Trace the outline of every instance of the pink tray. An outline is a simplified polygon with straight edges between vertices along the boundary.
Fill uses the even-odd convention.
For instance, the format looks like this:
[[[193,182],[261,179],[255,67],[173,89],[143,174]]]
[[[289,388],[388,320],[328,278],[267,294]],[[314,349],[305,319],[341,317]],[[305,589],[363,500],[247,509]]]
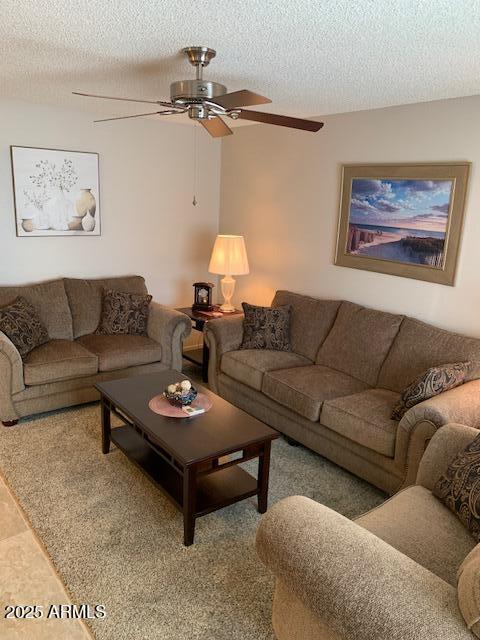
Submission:
[[[164,416],[178,418],[183,418],[198,417],[196,416],[189,416],[179,407],[172,406],[162,393],[152,398],[149,402],[149,408],[156,413]],[[208,396],[202,393],[198,393],[197,398],[189,405],[195,408],[203,408],[206,412],[211,408],[212,402]]]

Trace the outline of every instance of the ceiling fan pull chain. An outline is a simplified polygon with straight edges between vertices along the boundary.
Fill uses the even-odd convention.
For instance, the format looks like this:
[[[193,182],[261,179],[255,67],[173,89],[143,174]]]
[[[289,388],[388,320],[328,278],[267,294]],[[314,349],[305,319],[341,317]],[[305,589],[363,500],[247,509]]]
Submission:
[[[194,131],[194,139],[193,162],[193,196],[192,205],[196,207],[198,200],[197,202],[196,196],[198,180],[197,171],[198,167],[197,158],[197,123],[195,122],[193,127]]]

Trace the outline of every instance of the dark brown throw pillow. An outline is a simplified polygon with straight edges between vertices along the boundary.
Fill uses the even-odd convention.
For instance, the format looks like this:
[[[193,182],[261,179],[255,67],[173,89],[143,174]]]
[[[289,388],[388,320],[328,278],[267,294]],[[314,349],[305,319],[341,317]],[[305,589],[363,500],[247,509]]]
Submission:
[[[242,305],[245,316],[243,324],[243,339],[240,349],[265,349],[283,351],[291,351],[290,336],[290,306],[268,307],[255,306],[244,302]]]
[[[13,302],[6,306],[0,308],[0,330],[9,338],[23,358],[31,351],[35,348],[47,342],[49,338],[47,330],[40,318],[34,306],[23,297],[17,297]]]
[[[455,513],[472,534],[476,541],[480,543],[480,433],[465,449],[456,456],[434,486],[433,494],[441,500],[451,511]]]
[[[102,309],[100,323],[95,333],[105,335],[118,335],[123,334],[138,335],[147,336],[147,326],[149,311],[149,304],[152,299],[152,295],[136,294],[116,291],[114,290],[104,290],[102,301]]]
[[[415,379],[404,391],[400,399],[393,409],[391,417],[394,420],[400,420],[409,408],[439,394],[463,384],[471,364],[470,362],[461,362],[432,367]]]

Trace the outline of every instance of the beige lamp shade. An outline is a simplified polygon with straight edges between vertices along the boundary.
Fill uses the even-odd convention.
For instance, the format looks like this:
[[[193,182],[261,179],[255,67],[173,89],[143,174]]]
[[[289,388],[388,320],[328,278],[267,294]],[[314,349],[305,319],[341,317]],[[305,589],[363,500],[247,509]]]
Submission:
[[[244,275],[249,273],[249,267],[245,244],[243,236],[229,235],[217,235],[213,249],[208,270],[210,273],[222,275]]]

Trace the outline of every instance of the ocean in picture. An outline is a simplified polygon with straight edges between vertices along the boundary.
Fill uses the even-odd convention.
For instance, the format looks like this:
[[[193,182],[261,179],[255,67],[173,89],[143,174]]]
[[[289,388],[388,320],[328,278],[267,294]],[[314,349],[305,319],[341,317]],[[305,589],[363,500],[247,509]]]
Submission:
[[[378,180],[355,178],[352,182],[352,190],[346,251],[350,254],[400,262],[442,268],[444,263],[444,252],[451,198],[453,194],[453,180],[406,180],[386,179]]]

